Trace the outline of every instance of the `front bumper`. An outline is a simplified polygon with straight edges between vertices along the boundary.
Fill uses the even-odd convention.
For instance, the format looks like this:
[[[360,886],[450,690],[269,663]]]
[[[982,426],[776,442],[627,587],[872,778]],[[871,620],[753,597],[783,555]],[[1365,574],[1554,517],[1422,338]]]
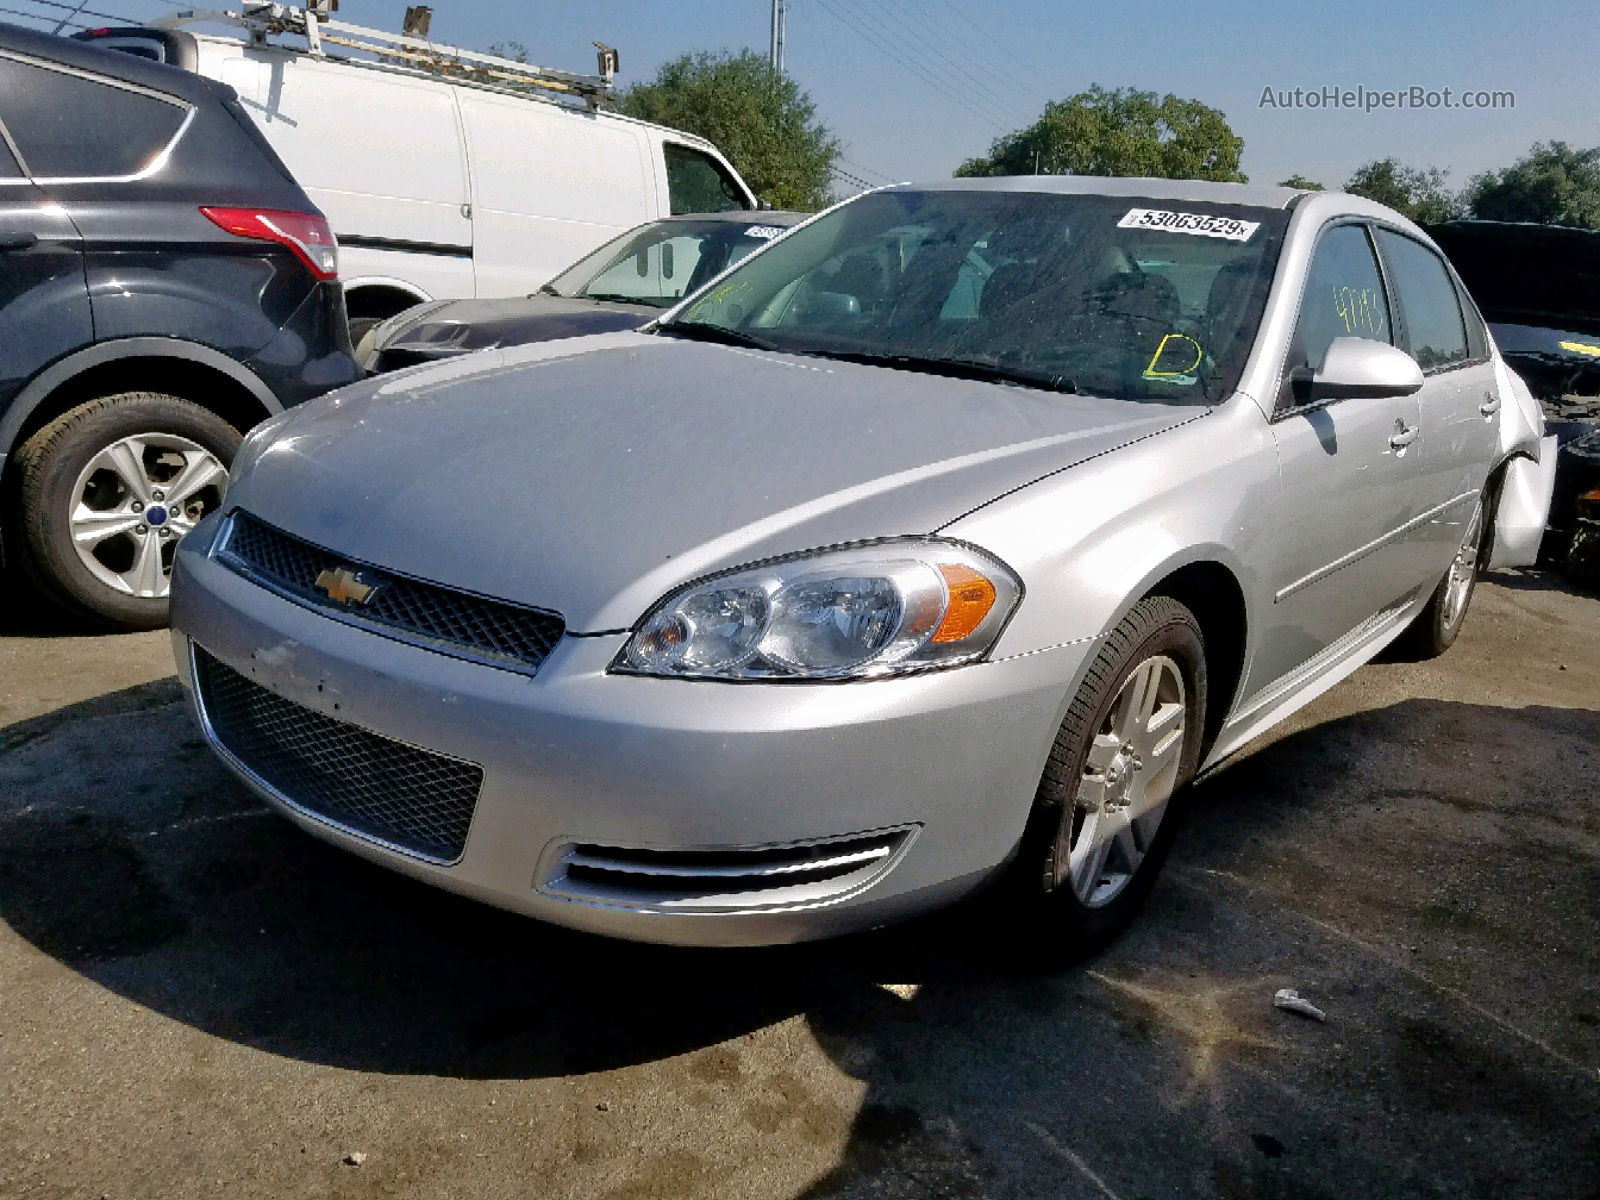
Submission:
[[[315,835],[437,886],[545,920],[607,935],[684,944],[762,944],[804,940],[882,924],[954,900],[991,876],[1016,848],[1056,729],[1094,644],[1082,643],[1021,657],[899,679],[847,684],[738,684],[641,678],[605,673],[626,635],[566,636],[533,677],[464,661],[338,622],[252,583],[208,557],[205,530],[180,548],[171,613],[180,678],[195,700],[192,646],[282,698],[329,718],[483,767],[483,780],[462,855],[449,866],[423,859],[335,825],[273,790],[225,751],[221,757],[273,806]],[[628,900],[564,891],[562,872],[574,846],[622,847],[645,852],[756,851],[872,832],[897,831],[896,851],[874,872],[841,891],[747,893],[710,911],[679,901]]]

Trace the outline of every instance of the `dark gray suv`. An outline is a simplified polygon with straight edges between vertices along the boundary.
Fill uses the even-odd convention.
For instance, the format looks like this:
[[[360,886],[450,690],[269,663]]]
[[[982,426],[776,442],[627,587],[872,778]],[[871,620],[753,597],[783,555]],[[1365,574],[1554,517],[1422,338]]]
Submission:
[[[229,88],[181,70],[57,37],[0,24],[0,515],[4,520],[6,567],[75,612],[115,628],[151,628],[165,623],[173,552],[185,532],[221,502],[228,466],[245,430],[282,409],[358,378],[337,275],[337,248],[328,224],[244,114]]]

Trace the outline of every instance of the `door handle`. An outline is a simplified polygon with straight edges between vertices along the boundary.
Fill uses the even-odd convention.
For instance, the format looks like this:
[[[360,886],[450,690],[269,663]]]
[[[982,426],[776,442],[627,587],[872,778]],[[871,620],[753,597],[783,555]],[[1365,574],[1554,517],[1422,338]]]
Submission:
[[[1502,403],[1500,396],[1491,392],[1486,392],[1483,403],[1478,411],[1485,417],[1491,417],[1500,410]]]
[[[1415,440],[1420,430],[1419,425],[1407,426],[1401,418],[1397,418],[1394,431],[1389,438],[1389,446],[1396,450],[1402,450]]]
[[[37,235],[31,232],[15,232],[11,233],[0,233],[0,252],[29,249],[38,244],[39,239]]]

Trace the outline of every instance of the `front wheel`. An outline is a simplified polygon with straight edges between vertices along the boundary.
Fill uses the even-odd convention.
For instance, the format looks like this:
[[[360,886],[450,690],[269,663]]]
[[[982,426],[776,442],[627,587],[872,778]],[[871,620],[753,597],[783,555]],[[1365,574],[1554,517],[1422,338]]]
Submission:
[[[216,415],[178,397],[152,393],[127,393],[96,399],[71,410],[33,435],[16,454],[16,467],[20,482],[17,538],[23,570],[42,592],[102,625],[125,630],[156,628],[166,623],[173,558],[179,541],[198,521],[221,504],[232,459],[242,439],[238,431]]]
[[[1124,928],[1143,906],[1171,843],[1178,792],[1196,773],[1201,746],[1207,683],[1203,636],[1188,608],[1165,596],[1143,600],[1108,636],[1062,723],[1043,776],[1009,885],[1028,926],[1042,926],[1042,936],[1064,955],[1078,955],[1104,944]]]

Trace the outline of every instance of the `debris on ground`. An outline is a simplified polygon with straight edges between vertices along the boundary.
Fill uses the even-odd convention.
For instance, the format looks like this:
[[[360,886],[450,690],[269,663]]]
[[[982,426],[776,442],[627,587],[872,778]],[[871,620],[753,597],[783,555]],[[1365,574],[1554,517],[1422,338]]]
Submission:
[[[355,1167],[359,1167],[366,1161],[367,1155],[363,1152],[358,1151],[347,1154],[342,1160],[345,1165]]]
[[[1273,998],[1274,1006],[1320,1022],[1325,1022],[1327,1018],[1326,1012],[1302,997],[1296,989],[1285,988],[1277,991]]]

